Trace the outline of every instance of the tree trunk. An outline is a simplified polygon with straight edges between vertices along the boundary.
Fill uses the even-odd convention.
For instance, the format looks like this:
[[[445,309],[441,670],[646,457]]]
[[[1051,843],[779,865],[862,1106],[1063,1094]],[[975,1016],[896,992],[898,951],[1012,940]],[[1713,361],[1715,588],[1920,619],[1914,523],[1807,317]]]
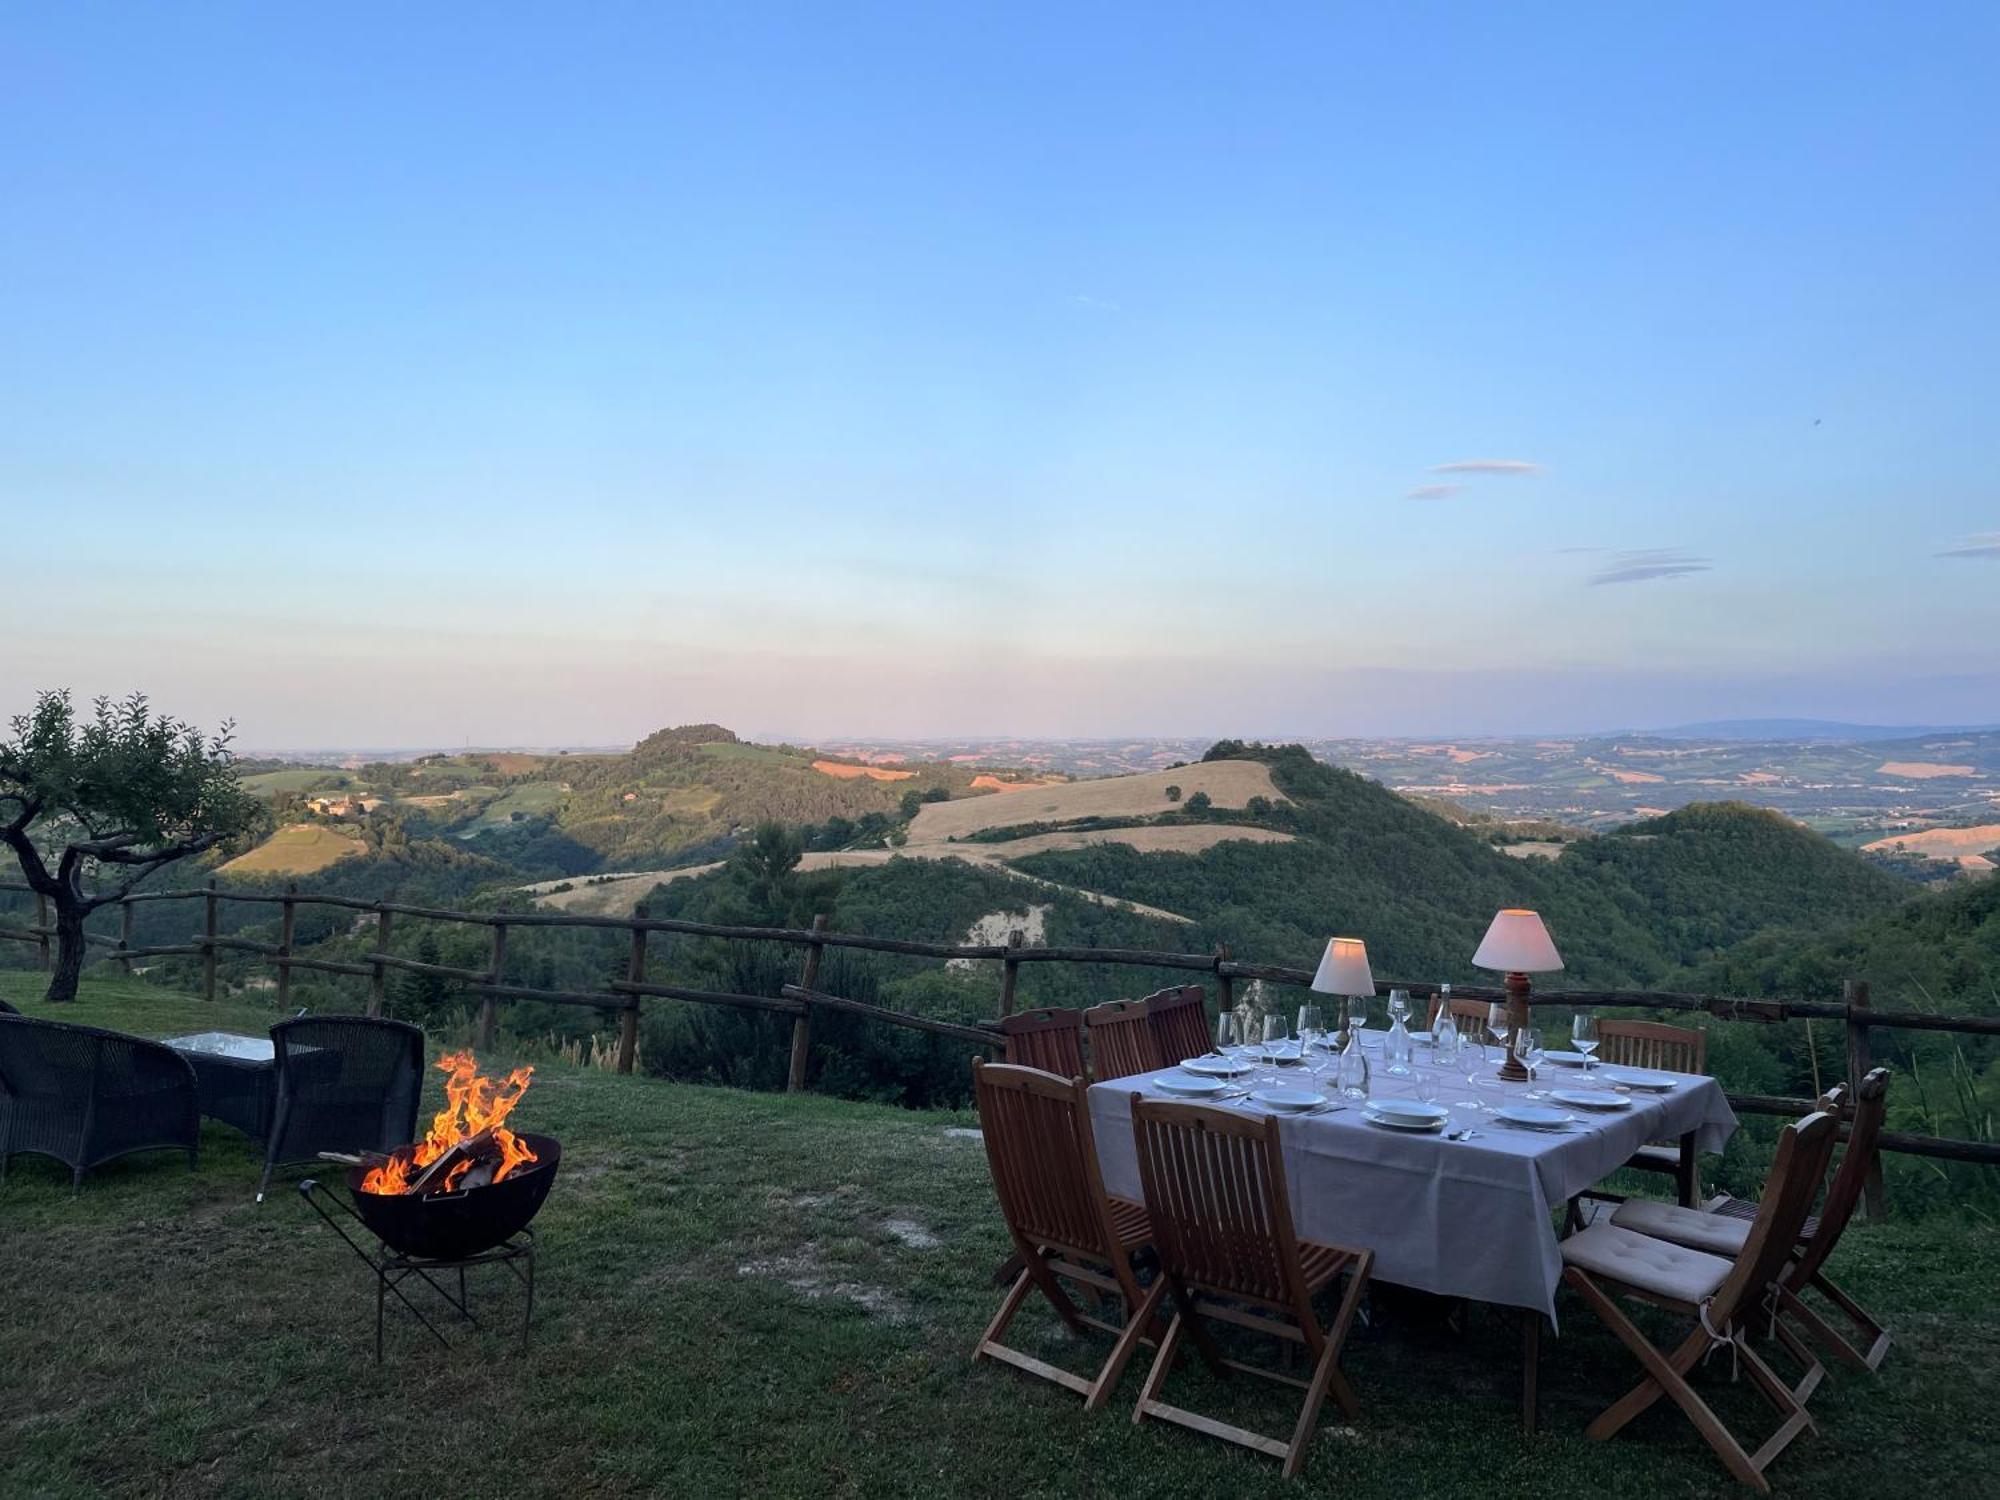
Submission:
[[[87,948],[84,932],[85,907],[64,892],[51,896],[57,941],[57,954],[54,970],[45,998],[50,1003],[67,1003],[75,1000]]]

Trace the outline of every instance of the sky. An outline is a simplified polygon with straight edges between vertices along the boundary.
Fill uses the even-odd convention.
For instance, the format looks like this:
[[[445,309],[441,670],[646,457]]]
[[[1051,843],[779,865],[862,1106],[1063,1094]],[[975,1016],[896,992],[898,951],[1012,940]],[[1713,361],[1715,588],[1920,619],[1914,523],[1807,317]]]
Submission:
[[[2000,275],[2000,121],[1990,81],[2000,6],[1509,5],[43,6],[0,0],[0,715],[47,689],[130,692],[255,747],[616,744],[678,721],[805,736],[1519,733],[1787,715],[1885,723],[2000,722]]]

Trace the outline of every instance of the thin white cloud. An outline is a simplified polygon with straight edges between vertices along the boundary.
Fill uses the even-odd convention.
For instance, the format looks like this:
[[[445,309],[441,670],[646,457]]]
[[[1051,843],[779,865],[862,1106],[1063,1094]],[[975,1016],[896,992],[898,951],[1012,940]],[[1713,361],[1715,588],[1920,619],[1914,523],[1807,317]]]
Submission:
[[[1116,302],[1091,296],[1087,294],[1078,293],[1072,295],[1071,300],[1073,304],[1099,311],[1116,312],[1122,311],[1122,305]]]
[[[1413,500],[1433,500],[1449,498],[1461,492],[1466,487],[1460,484],[1428,484],[1413,489],[1407,492],[1406,498]]]
[[[1709,559],[1691,555],[1679,549],[1643,549],[1615,553],[1603,568],[1588,580],[1591,586],[1629,583],[1686,576],[1712,570],[1713,564]]]
[[[1969,536],[1938,552],[1936,556],[1950,558],[1972,558],[2000,560],[2000,530]]]
[[[1449,462],[1432,466],[1432,473],[1514,476],[1531,476],[1543,472],[1543,465],[1536,462],[1513,459],[1469,459]]]

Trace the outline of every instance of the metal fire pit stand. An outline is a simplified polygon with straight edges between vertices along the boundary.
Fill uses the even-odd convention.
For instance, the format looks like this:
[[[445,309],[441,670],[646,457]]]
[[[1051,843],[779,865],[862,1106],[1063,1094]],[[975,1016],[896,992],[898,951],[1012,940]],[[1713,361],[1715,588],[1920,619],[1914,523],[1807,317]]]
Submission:
[[[477,1329],[483,1326],[469,1310],[465,1269],[488,1264],[504,1264],[526,1290],[520,1335],[521,1353],[528,1349],[533,1314],[536,1245],[533,1228],[524,1227],[504,1243],[465,1258],[435,1259],[398,1254],[375,1236],[352,1206],[312,1178],[299,1182],[300,1195],[369,1268],[376,1278],[375,1363],[382,1363],[387,1296],[393,1294],[442,1347],[450,1348],[452,1343],[403,1289],[403,1283],[414,1276],[428,1284],[458,1316]],[[326,1205],[332,1204],[365,1230],[365,1239],[356,1239]],[[452,1291],[448,1274],[456,1272],[456,1293]],[[443,1285],[431,1273],[447,1273]],[[373,1240],[378,1248],[371,1251],[368,1241]]]

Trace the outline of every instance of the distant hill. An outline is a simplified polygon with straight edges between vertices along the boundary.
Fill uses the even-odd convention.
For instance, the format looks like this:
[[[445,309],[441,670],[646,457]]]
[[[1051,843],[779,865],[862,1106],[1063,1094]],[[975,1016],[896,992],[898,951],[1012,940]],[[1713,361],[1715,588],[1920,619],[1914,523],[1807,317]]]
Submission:
[[[1320,763],[1297,747],[1254,747],[1225,763],[1247,809],[1250,771],[1262,771],[1273,793],[1248,824],[1289,838],[1259,842],[1224,835],[1210,847],[1183,853],[1141,849],[1134,833],[1108,829],[1095,841],[1057,850],[1018,841],[957,847],[986,853],[1023,875],[1189,919],[1174,930],[1173,945],[1199,952],[1225,942],[1239,952],[1309,968],[1328,935],[1350,933],[1366,937],[1378,973],[1417,979],[1478,980],[1469,958],[1495,909],[1524,904],[1543,911],[1569,964],[1565,983],[1653,983],[1771,924],[1810,929],[1834,926],[1894,907],[1909,889],[1849,852],[1775,815],[1737,804],[1696,807],[1625,833],[1578,839],[1560,859],[1510,860],[1480,834],[1421,809],[1370,780]],[[914,877],[894,867],[839,872],[841,900]],[[1147,783],[1140,800],[1150,806],[1153,784],[1169,772],[1078,784],[1115,797],[1121,781]],[[996,816],[1015,796],[979,803],[977,812]],[[1197,766],[1171,772],[1192,786]],[[945,803],[922,816],[962,810]]]
[[[2000,725],[1916,726],[1865,725],[1826,720],[1777,718],[1712,721],[1645,731],[1648,736],[1663,738],[1788,742],[1823,741],[1858,743],[1919,738],[1941,734],[1988,732],[2000,729]]]

